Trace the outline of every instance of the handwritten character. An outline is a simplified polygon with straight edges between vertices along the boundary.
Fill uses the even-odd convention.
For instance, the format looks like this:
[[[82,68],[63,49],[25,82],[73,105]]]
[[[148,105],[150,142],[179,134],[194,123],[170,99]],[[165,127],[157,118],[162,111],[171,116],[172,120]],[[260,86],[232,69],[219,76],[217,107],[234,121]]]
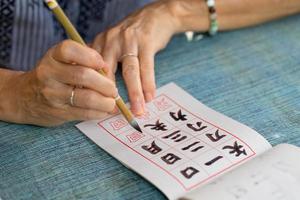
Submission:
[[[146,127],[153,127],[150,129],[154,130],[158,130],[165,131],[167,130],[166,126],[167,127],[166,125],[158,120],[157,120],[155,124],[147,124],[143,126]]]
[[[213,142],[216,142],[220,140],[225,137],[227,136],[225,135],[221,135],[219,134],[219,130],[215,130],[217,131],[213,134],[209,133],[205,135]]]
[[[171,165],[180,160],[182,159],[176,155],[172,153],[170,153],[166,154],[167,155],[161,157],[162,160],[169,165]]]
[[[223,156],[218,156],[209,161],[204,164],[207,166],[209,166],[213,164],[217,161],[223,158]]]
[[[143,149],[154,155],[162,151],[162,148],[159,147],[155,142],[156,141],[152,141],[151,145],[150,146],[144,145],[142,146],[142,150]]]
[[[236,140],[233,145],[234,146],[227,145],[222,148],[223,149],[228,149],[232,150],[228,152],[231,154],[234,154],[234,152],[236,157],[237,157],[241,155],[242,154],[247,155],[246,151],[247,150],[243,149],[243,146],[238,144]]]
[[[199,173],[199,170],[193,167],[189,167],[185,168],[186,169],[180,171],[180,172],[185,178],[190,179],[196,174]]]
[[[196,152],[201,149],[205,147],[201,145],[198,145],[200,142],[201,141],[197,141],[195,142],[194,142],[185,147],[182,148],[182,150],[185,150],[183,151],[190,149],[195,146],[196,146],[196,144],[198,146],[194,148],[190,151],[192,152]]]
[[[203,130],[208,127],[206,126],[202,126],[202,122],[196,122],[196,126],[198,127],[196,127],[192,124],[188,123],[187,126],[189,128],[196,132],[198,132]]]
[[[176,121],[186,121],[187,119],[185,114],[182,114],[182,112],[180,108],[178,112],[177,113],[177,117],[176,114],[173,112],[171,112],[169,113],[172,118]]]
[[[178,131],[175,131],[170,134],[163,137],[161,138],[166,139],[168,139],[169,138],[173,140],[175,141],[173,142],[180,142],[186,139],[188,137],[179,133],[180,131],[181,130],[176,130]]]

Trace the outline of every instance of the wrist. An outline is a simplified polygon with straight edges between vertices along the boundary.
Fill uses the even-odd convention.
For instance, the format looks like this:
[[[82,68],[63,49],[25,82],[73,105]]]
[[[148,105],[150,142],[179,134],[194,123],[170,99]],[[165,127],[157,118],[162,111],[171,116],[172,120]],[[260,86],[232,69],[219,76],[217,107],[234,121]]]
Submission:
[[[203,0],[168,0],[165,2],[169,5],[168,6],[169,11],[176,22],[176,32],[184,32],[189,31],[204,32],[208,31],[210,25],[208,8],[207,7],[206,2]]]
[[[18,84],[19,77],[25,72],[0,69],[0,75],[1,79],[0,84],[0,120],[7,121],[16,121],[14,118],[18,115],[16,107],[17,107],[16,102],[18,98],[14,95],[19,92],[17,91],[15,86]]]

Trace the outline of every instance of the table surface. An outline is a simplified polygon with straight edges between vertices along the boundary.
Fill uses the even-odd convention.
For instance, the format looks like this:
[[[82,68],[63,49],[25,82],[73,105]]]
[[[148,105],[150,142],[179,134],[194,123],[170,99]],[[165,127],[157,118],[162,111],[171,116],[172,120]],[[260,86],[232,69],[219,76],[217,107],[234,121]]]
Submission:
[[[222,33],[213,38],[206,38],[198,42],[187,43],[183,35],[176,36],[164,51],[160,52],[156,58],[156,78],[158,87],[170,82],[174,82],[208,106],[251,127],[261,134],[273,145],[281,143],[289,143],[300,146],[300,15],[255,27],[231,32]],[[10,199],[138,199],[165,199],[164,195],[140,176],[125,167],[105,152],[75,128],[75,122],[52,128],[46,128],[0,122],[0,196],[3,200]],[[122,96],[126,97],[126,92],[119,74],[118,83]]]

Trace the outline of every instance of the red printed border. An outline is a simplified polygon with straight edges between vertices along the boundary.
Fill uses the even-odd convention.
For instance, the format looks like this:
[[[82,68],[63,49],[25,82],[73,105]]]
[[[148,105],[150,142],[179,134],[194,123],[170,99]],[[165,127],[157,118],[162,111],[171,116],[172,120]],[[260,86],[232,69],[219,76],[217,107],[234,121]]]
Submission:
[[[98,125],[117,140],[124,145],[136,153],[144,158],[148,161],[153,164],[157,167],[161,169],[173,178],[183,187],[186,192],[200,185],[221,174],[227,170],[239,164],[252,157],[256,155],[256,154],[250,146],[245,142],[237,136],[212,123],[207,121],[191,112],[183,106],[179,104],[175,101],[164,94],[159,95],[155,98],[158,98],[162,96],[168,99],[178,106],[178,107],[182,107],[187,112],[197,118],[213,126],[218,129],[223,131],[229,134],[241,142],[245,145],[252,151],[252,155],[250,155],[247,157],[225,168],[217,173],[214,174],[190,187],[186,187],[179,179],[170,172],[163,167],[143,155],[125,143],[116,136],[109,131],[103,126],[100,124],[114,117],[116,116],[112,116],[106,119],[99,122],[98,121]]]

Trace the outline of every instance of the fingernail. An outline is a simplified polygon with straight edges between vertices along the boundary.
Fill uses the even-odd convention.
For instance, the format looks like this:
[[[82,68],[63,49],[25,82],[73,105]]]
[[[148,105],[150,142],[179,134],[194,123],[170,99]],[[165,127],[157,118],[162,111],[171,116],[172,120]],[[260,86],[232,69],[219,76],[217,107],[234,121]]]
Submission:
[[[113,114],[119,113],[117,112],[119,111],[117,106],[113,109],[112,113],[113,111]]]
[[[152,101],[153,97],[151,93],[147,92],[146,94],[145,92],[145,96],[146,102],[148,102]]]
[[[144,113],[144,109],[143,102],[139,100],[138,100],[132,104],[132,110],[135,115],[142,115]]]
[[[116,106],[111,112],[108,113],[112,115],[113,115],[117,114],[119,110],[118,109]]]

